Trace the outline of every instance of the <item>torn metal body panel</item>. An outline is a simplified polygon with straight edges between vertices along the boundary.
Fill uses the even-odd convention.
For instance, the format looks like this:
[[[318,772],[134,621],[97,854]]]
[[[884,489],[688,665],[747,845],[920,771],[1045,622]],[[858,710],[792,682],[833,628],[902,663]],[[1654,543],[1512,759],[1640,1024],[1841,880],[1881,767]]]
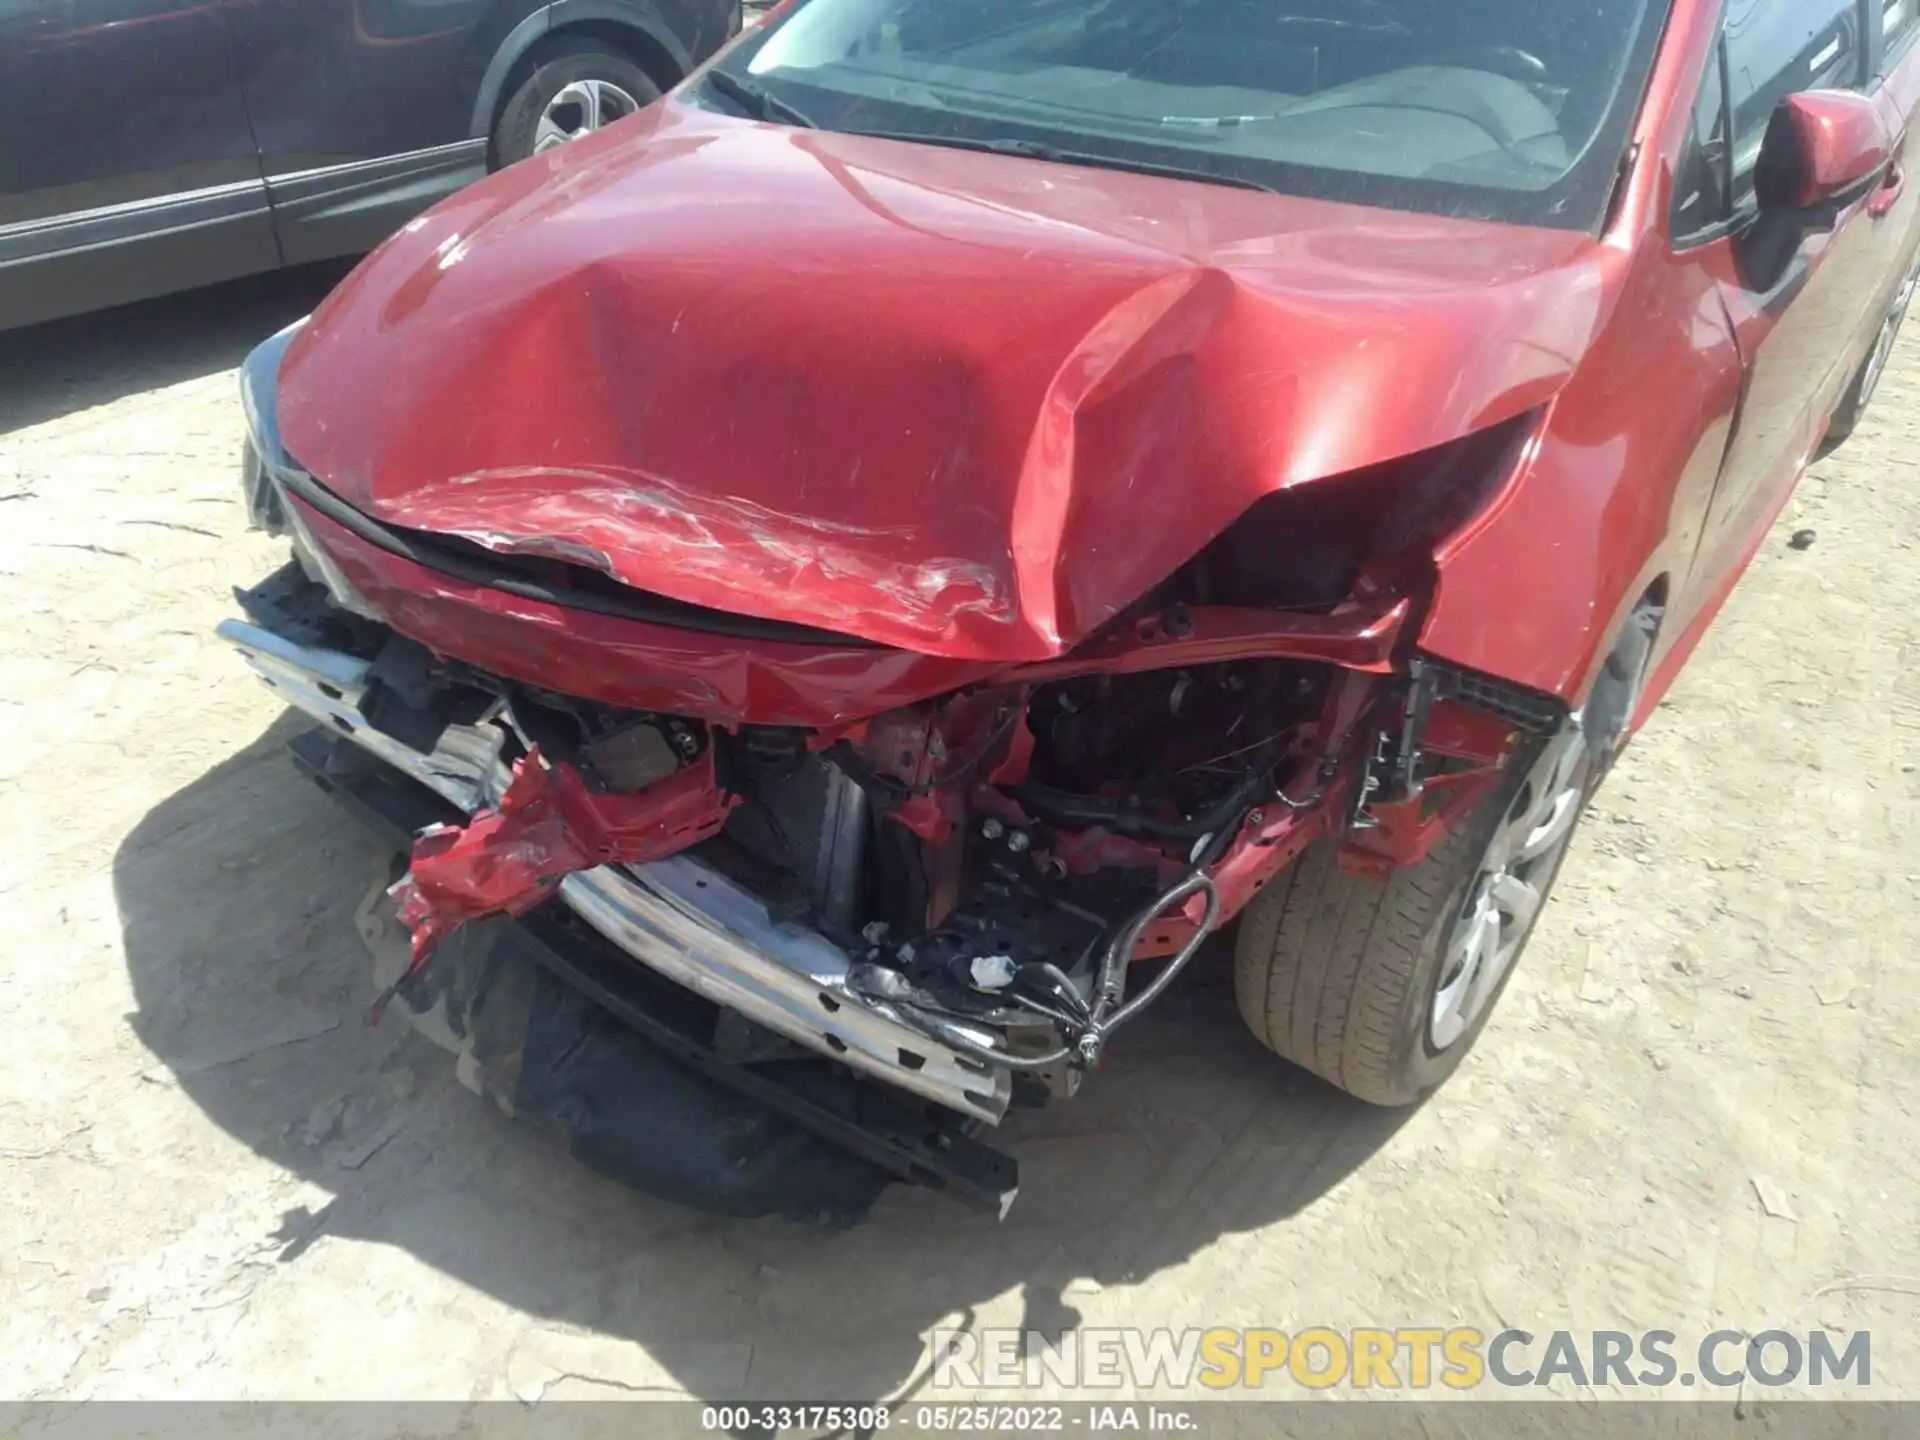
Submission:
[[[728,1043],[735,1030],[752,1024],[643,966],[551,904],[513,921],[498,917],[461,928],[436,952],[433,965],[398,984],[394,1003],[426,1037],[454,1054],[460,1083],[517,1117],[559,1128],[576,1157],[609,1176],[696,1208],[741,1217],[769,1215],[838,1225],[858,1221],[890,1181],[932,1185],[970,1206],[1003,1216],[1018,1192],[1016,1163],[970,1136],[975,1120],[905,1090],[859,1084],[845,1067],[788,1047]],[[458,813],[399,770],[369,764],[351,740],[317,728],[294,738],[289,747],[296,764],[386,842],[404,848],[413,833]],[[378,888],[360,911],[362,934],[375,956],[375,983],[398,981],[411,962],[411,941],[391,924],[391,904]]]
[[[516,764],[498,803],[465,827],[441,826],[421,833],[413,846],[410,870],[392,893],[401,918],[413,931],[415,964],[423,963],[446,934],[465,921],[491,914],[518,915],[547,899],[566,876],[612,864],[638,864],[672,855],[720,832],[731,806],[717,785],[712,754],[630,795],[595,795],[571,766],[549,764],[534,745]]]

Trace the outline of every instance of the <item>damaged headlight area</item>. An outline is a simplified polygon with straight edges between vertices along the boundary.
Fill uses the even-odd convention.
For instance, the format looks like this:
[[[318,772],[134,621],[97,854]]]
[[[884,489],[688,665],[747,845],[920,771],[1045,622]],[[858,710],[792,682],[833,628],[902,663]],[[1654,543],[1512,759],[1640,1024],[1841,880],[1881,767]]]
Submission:
[[[1285,610],[1328,608],[1360,591],[1385,589],[1420,598],[1432,585],[1435,550],[1485,511],[1522,471],[1541,430],[1544,412],[1530,411],[1434,448],[1397,457],[1358,471],[1282,488],[1255,502],[1240,519],[1148,597],[1148,603],[1258,607]]]
[[[325,591],[332,604],[351,615],[377,622],[384,617],[353,585],[317,540],[302,515],[285,501],[285,486],[310,477],[286,451],[278,426],[278,374],[282,360],[311,317],[303,316],[251,350],[239,369],[239,385],[247,429],[241,456],[242,496],[250,528],[290,539],[293,555],[303,575]]]
[[[311,317],[301,317],[252,350],[245,359],[239,371],[239,385],[246,427],[242,456],[242,490],[249,526],[275,536],[285,532],[288,521],[275,479],[296,467],[286,453],[279,435],[277,385],[280,362]]]

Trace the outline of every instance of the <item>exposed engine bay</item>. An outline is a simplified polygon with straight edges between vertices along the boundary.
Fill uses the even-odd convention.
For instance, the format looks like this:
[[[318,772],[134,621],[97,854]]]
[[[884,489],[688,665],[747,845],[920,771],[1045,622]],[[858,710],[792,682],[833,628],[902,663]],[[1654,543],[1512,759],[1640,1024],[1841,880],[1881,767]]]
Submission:
[[[568,882],[620,874],[646,882],[670,862],[693,894],[729,884],[757,910],[757,924],[837,956],[830,984],[795,1012],[757,1013],[780,1055],[797,1045],[834,1055],[985,1119],[1074,1090],[1118,1030],[1162,994],[1210,937],[1317,837],[1346,834],[1350,864],[1384,867],[1417,859],[1484,791],[1532,717],[1490,692],[1473,698],[1468,678],[1417,666],[1416,682],[1303,658],[1260,656],[1133,670],[1118,660],[1026,682],[978,684],[838,727],[733,724],[609,705],[537,687],[435,652],[337,604],[296,525],[297,561],[240,598],[252,622],[226,631],[270,682],[354,740],[455,800],[471,819],[421,829],[392,898],[412,937],[412,959],[382,1000],[423,984],[443,941],[473,920],[525,914],[559,894],[584,911]],[[1191,643],[1198,613],[1178,602],[1131,625],[1134,642]],[[849,1008],[866,1006],[915,1043],[861,1047],[845,1033]],[[1312,628],[1294,645],[1308,653],[1326,643]],[[928,1087],[949,1071],[958,1093]]]

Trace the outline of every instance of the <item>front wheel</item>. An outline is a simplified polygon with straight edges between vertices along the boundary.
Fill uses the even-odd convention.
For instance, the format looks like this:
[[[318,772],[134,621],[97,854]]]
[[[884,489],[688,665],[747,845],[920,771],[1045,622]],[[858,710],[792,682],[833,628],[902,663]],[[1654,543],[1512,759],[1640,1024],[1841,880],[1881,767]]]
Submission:
[[[1853,435],[1873,400],[1889,365],[1905,320],[1920,286],[1920,256],[1918,256],[1902,281],[1870,351],[1835,414],[1819,452],[1820,459],[1833,453]]]
[[[1475,1042],[1526,946],[1586,805],[1592,772],[1592,752],[1582,731],[1571,727],[1518,752],[1501,784],[1475,814],[1440,843],[1424,863],[1379,880],[1339,869],[1337,840],[1321,840],[1250,906],[1242,918],[1236,953],[1236,995],[1245,1021],[1264,1045],[1363,1100],[1392,1107],[1420,1102],[1446,1081]]]

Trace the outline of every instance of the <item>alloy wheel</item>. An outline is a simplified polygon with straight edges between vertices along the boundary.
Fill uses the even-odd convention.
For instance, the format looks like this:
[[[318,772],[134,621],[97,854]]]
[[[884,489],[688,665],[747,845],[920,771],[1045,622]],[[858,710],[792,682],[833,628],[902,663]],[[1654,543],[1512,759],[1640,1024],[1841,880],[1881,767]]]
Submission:
[[[1570,725],[1546,746],[1495,829],[1479,861],[1447,943],[1429,1013],[1429,1045],[1435,1053],[1444,1052],[1472,1029],[1493,999],[1522,948],[1545,901],[1547,889],[1572,836],[1585,796],[1589,752],[1583,733]]]
[[[640,103],[620,86],[604,80],[583,79],[570,82],[559,90],[545,107],[535,128],[533,153],[538,154],[588,134],[638,111]]]

